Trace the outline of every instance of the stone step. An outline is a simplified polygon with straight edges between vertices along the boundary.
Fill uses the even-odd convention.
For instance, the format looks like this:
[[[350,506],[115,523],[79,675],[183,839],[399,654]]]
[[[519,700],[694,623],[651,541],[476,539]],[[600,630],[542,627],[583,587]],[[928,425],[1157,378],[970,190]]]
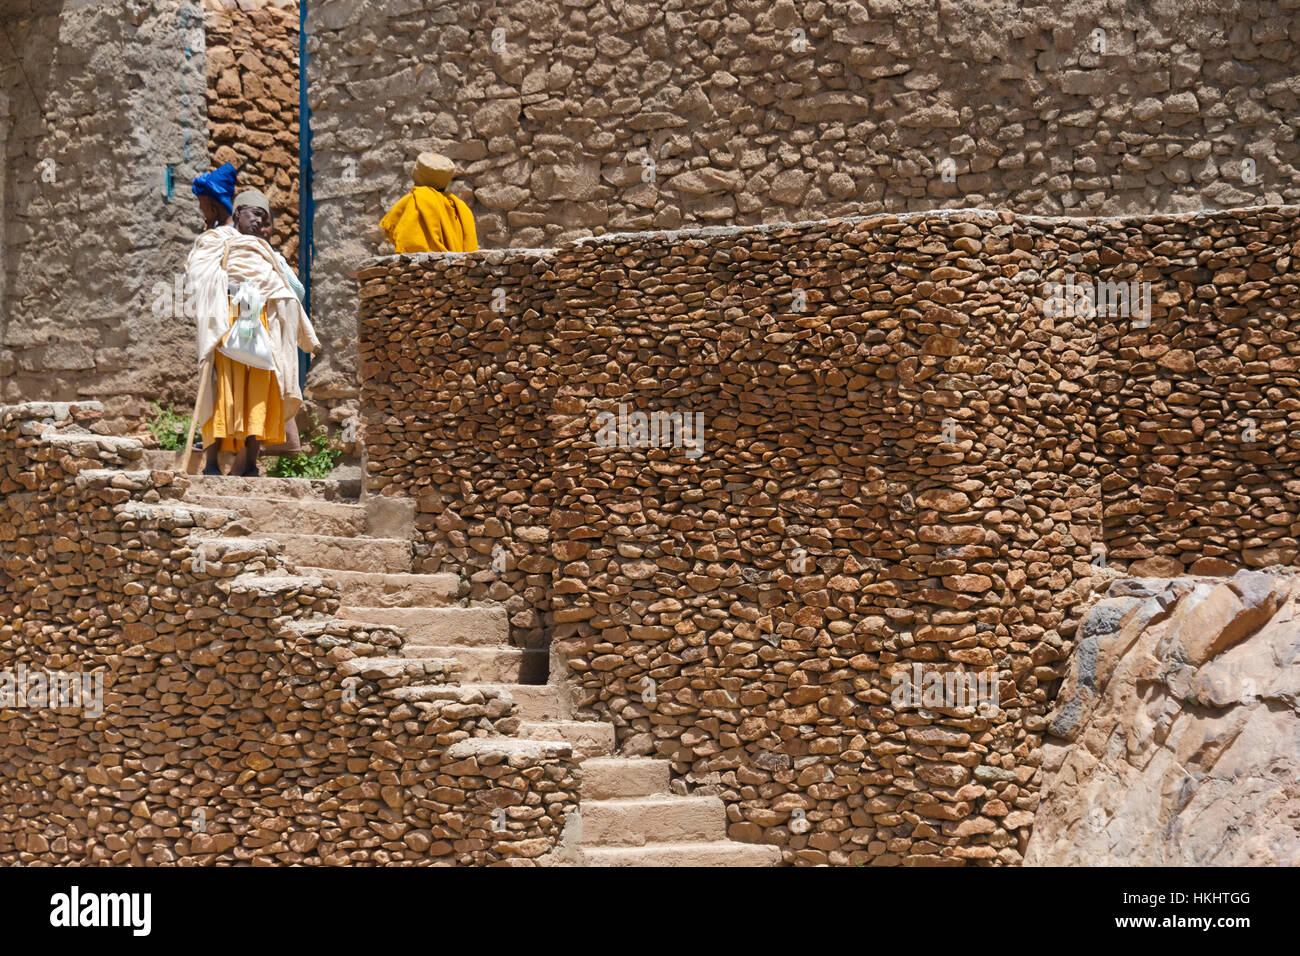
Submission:
[[[411,701],[454,700],[488,700],[507,697],[516,704],[515,716],[526,721],[541,721],[563,719],[571,710],[567,690],[553,685],[538,685],[478,682],[441,685],[437,688],[421,687],[402,688],[393,694]]]
[[[563,740],[572,743],[575,753],[581,759],[612,755],[616,746],[615,725],[599,721],[548,720],[544,721],[523,721],[518,728],[519,737],[532,739]]]
[[[388,680],[406,677],[418,682],[430,679],[437,683],[443,683],[459,671],[459,662],[450,658],[420,658],[367,656],[353,658],[338,664],[338,672],[344,676],[358,676],[372,680]]]
[[[479,647],[460,645],[407,645],[402,648],[402,656],[412,659],[432,658],[453,659],[460,663],[459,680],[468,683],[525,683],[522,679],[526,651],[517,648]]]
[[[361,478],[338,479],[334,478],[318,479],[257,477],[209,476],[201,475],[188,475],[189,492],[198,495],[214,495],[244,498],[276,498],[309,499],[358,503],[361,490]]]
[[[341,537],[322,535],[275,532],[268,535],[284,543],[284,559],[294,564],[351,571],[366,571],[384,573],[404,573],[410,571],[412,560],[411,544],[408,540],[370,537]]]
[[[159,471],[185,471],[192,475],[200,472],[204,466],[204,455],[202,451],[191,450],[179,469],[175,465],[180,452],[160,449],[145,449],[143,453],[143,464],[147,469]]]
[[[129,500],[119,505],[117,514],[125,519],[136,520],[157,521],[171,528],[193,527],[208,530],[217,530],[240,519],[238,512],[184,501],[168,500],[157,502],[146,502]]]
[[[487,765],[504,760],[510,761],[512,766],[517,762],[562,758],[569,758],[572,754],[572,746],[566,742],[555,740],[526,740],[513,737],[475,737],[460,741],[448,747],[444,753],[446,760],[478,759],[481,764]]]
[[[457,575],[448,573],[431,574],[387,573],[333,569],[299,563],[297,569],[300,574],[315,576],[337,584],[340,588],[341,603],[351,606],[384,607],[415,607],[444,606],[458,599],[463,583]]]
[[[524,721],[549,721],[564,720],[571,717],[573,708],[567,688],[550,684],[484,683],[472,686],[509,695],[517,703],[517,716]]]
[[[255,572],[242,574],[230,579],[228,584],[224,581],[219,583],[219,588],[228,592],[241,591],[254,592],[265,595],[283,596],[301,590],[313,590],[321,587],[324,582],[320,575],[300,574],[291,574],[282,572],[260,573]]]
[[[485,685],[450,683],[419,683],[389,688],[385,691],[386,695],[417,706],[421,704],[454,703],[469,705],[481,705],[493,720],[510,712],[512,702],[507,695],[493,691],[491,687],[505,685]]]
[[[650,843],[635,847],[584,847],[581,852],[583,865],[589,866],[734,867],[762,867],[775,866],[781,864],[781,853],[778,847],[725,841],[708,842]]]
[[[509,647],[509,621],[505,607],[498,605],[476,605],[468,607],[340,607],[339,617],[401,627],[404,631],[408,645],[464,645],[490,647]]]
[[[339,640],[349,642],[354,640],[372,644],[378,642],[381,646],[400,648],[402,639],[400,630],[385,625],[341,620],[334,616],[323,616],[314,618],[291,620],[282,625],[282,630],[308,639],[329,642],[332,646]]]
[[[238,512],[246,525],[261,532],[277,532],[352,537],[366,534],[366,511],[361,505],[307,498],[262,498],[200,493],[189,490],[183,501],[201,506]]]
[[[583,800],[594,800],[668,794],[670,790],[670,761],[643,757],[593,757],[582,762],[582,775],[581,796]]]
[[[701,843],[727,840],[725,808],[720,798],[713,796],[682,796],[665,794],[611,799],[581,801],[582,846],[642,846],[655,843]]]

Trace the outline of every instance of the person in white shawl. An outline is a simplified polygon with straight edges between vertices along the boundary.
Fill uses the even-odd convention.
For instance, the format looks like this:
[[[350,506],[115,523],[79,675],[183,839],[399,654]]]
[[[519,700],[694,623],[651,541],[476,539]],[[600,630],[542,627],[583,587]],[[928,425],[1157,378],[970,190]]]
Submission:
[[[256,235],[259,211],[270,212],[264,196],[244,193],[234,199],[234,218],[246,228],[220,224],[198,236],[186,263],[190,285],[195,297],[200,386],[194,418],[203,424],[203,440],[206,453],[205,474],[219,473],[217,459],[220,450],[238,451],[231,475],[256,475],[257,451],[262,442],[274,444],[285,442],[285,422],[295,416],[302,401],[298,372],[298,348],[315,353],[321,344],[282,263],[265,240]],[[259,317],[269,335],[274,369],[264,370],[239,363],[218,351],[237,311],[232,309],[230,291],[237,284],[244,307]]]
[[[258,190],[248,190],[241,194],[241,199],[248,203],[252,199],[265,200],[266,216],[257,211],[258,222],[250,223],[255,229],[255,234],[266,240],[271,245],[273,254],[281,270],[300,302],[305,302],[305,289],[281,253],[275,248],[273,243],[275,210],[271,206],[268,198]],[[296,419],[291,417],[285,423],[286,442],[279,446],[262,446],[259,452],[263,455],[294,455],[301,451],[300,437]],[[310,365],[309,355],[304,350],[298,349],[298,369],[299,387],[305,395],[307,373]],[[242,231],[246,231],[240,224],[246,220],[241,220],[234,225]]]

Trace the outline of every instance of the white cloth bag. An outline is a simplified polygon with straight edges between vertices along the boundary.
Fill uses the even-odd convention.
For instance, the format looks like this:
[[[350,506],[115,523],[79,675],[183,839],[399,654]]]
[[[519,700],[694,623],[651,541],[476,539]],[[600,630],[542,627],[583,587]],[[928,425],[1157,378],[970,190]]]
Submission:
[[[234,361],[257,369],[274,370],[275,366],[272,344],[267,330],[260,320],[263,303],[253,290],[251,283],[236,284],[232,282],[228,287],[231,302],[239,308],[239,315],[233,320],[217,351]]]

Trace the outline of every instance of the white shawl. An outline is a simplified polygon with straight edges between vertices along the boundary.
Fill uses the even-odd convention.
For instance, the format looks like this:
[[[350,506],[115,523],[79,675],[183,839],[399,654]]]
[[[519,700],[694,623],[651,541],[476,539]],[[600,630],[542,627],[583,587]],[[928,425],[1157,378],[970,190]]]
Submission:
[[[269,245],[262,238],[240,234],[233,226],[220,226],[206,231],[198,237],[188,257],[187,270],[189,287],[194,298],[197,327],[197,344],[200,372],[212,376],[197,411],[199,423],[206,422],[213,412],[215,388],[214,352],[229,327],[228,282],[245,282],[258,300],[265,302],[276,376],[281,392],[286,421],[296,415],[302,401],[298,378],[298,348],[314,353],[320,349],[320,343],[309,318]],[[225,268],[221,265],[228,252]]]

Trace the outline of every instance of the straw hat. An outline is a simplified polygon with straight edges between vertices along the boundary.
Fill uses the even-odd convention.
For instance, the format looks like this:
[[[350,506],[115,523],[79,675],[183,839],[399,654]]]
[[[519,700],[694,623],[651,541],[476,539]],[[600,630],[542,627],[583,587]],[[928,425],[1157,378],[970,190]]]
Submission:
[[[413,174],[413,180],[417,186],[426,186],[441,190],[445,190],[454,175],[455,169],[453,162],[447,157],[434,152],[425,152],[418,155]]]

